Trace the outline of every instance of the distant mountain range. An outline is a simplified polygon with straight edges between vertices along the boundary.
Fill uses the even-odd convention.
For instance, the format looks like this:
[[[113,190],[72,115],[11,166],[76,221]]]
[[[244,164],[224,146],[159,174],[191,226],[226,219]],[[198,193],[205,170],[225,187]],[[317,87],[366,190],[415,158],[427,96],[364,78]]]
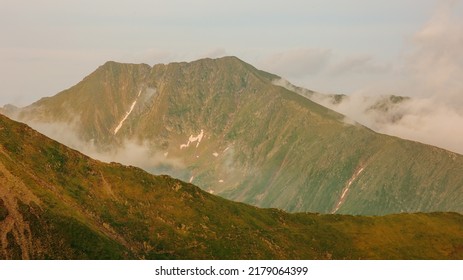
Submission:
[[[190,184],[165,176],[154,176],[138,168],[125,166],[115,163],[108,164],[93,160],[46,137],[31,128],[0,115],[0,259],[463,259],[463,216],[455,213],[401,214],[378,217],[359,217],[339,215],[324,215],[304,213],[288,214],[278,209],[262,209],[214,196]]]
[[[463,156],[435,147],[380,134],[354,122],[341,115],[306,98],[316,94],[308,90],[294,89],[281,83],[281,77],[261,71],[235,57],[226,57],[219,59],[204,59],[189,63],[173,63],[165,65],[127,64],[107,62],[76,85],[51,97],[44,98],[24,108],[5,107],[2,112],[17,120],[25,122],[56,140],[102,160],[128,162],[156,174],[166,173],[199,186],[204,190],[227,198],[261,207],[273,207],[292,212],[309,212],[378,215],[406,212],[463,211]],[[372,110],[386,110],[390,104],[403,101],[402,97],[387,97],[384,102],[373,106]],[[344,96],[332,96],[333,103],[342,100]]]

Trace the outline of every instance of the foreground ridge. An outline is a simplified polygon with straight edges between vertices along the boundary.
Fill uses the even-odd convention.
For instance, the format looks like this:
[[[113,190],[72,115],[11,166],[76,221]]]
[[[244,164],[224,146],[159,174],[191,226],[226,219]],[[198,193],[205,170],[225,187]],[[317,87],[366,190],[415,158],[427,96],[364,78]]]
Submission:
[[[277,209],[261,209],[240,203],[229,201],[205,192],[193,185],[165,176],[154,176],[137,168],[114,163],[108,164],[93,160],[42,135],[25,125],[12,121],[0,114],[0,259],[7,259],[463,259],[463,216],[455,213],[432,213],[400,214],[381,217],[368,217],[301,213],[289,214]]]

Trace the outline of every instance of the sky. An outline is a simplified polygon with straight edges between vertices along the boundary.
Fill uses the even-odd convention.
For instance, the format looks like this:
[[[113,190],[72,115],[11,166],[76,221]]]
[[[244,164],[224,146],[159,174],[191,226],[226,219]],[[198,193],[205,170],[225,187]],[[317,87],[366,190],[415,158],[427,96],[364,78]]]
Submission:
[[[26,105],[43,96],[50,96],[75,84],[107,60],[126,62],[154,64],[176,61],[190,61],[204,57],[237,56],[261,69],[278,74],[296,84],[322,92],[350,93],[365,89],[373,84],[393,82],[395,66],[413,46],[413,38],[426,24],[441,6],[450,3],[462,12],[461,3],[426,0],[393,0],[387,1],[343,0],[235,1],[205,0],[193,1],[170,0],[166,1],[130,0],[115,1],[103,0],[48,0],[36,1],[14,0],[1,0],[0,21],[0,104]]]
[[[245,1],[200,0],[194,1],[168,0],[46,0],[36,1],[14,0],[0,0],[0,105],[11,103],[22,107],[44,96],[51,96],[77,83],[108,60],[123,62],[155,64],[177,61],[190,61],[206,57],[236,56],[260,69],[280,75],[294,84],[324,93],[340,93],[354,96],[392,94],[416,97],[421,105],[412,114],[431,119],[437,106],[441,114],[451,112],[451,116],[438,115],[444,122],[448,116],[451,120],[446,126],[461,133],[461,139],[453,140],[458,146],[463,139],[463,0],[396,0],[382,1],[360,0],[327,0]],[[431,128],[425,127],[428,133],[434,133]],[[409,128],[417,121],[410,121]]]

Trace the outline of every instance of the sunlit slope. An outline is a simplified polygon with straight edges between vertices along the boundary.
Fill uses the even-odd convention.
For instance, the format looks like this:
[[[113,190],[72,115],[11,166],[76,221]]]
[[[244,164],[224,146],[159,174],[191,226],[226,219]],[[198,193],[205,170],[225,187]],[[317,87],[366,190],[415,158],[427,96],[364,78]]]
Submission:
[[[149,146],[151,151],[145,157],[164,155],[166,162],[147,170],[154,173],[167,172],[185,181],[189,181],[214,194],[263,207],[275,207],[294,212],[303,211],[329,213],[374,214],[378,215],[404,212],[463,211],[463,156],[430,146],[376,133],[347,119],[341,115],[271,82],[280,77],[258,70],[233,56],[219,59],[204,59],[189,63],[176,63],[152,66],[108,62],[75,86],[52,97],[41,100],[21,110],[18,118],[28,123],[37,122],[71,123],[83,140],[104,150],[116,149],[129,140]],[[180,166],[169,166],[170,158],[181,162]]]
[[[155,176],[136,168],[96,161],[43,136],[25,125],[14,122],[0,115],[0,259],[130,259],[346,259],[463,259],[463,216],[455,213],[405,214],[377,217],[357,217],[337,215],[299,214],[290,214],[274,209],[260,209],[240,203],[230,201],[207,193],[194,186],[166,176]]]

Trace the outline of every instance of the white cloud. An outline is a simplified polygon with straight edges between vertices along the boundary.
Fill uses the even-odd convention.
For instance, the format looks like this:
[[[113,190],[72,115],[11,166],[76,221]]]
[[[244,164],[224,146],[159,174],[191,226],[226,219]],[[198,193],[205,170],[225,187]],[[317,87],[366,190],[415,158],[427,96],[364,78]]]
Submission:
[[[452,1],[442,1],[431,18],[414,34],[409,39],[405,48],[405,53],[390,65],[383,65],[370,55],[347,55],[342,57],[337,54],[331,56],[328,62],[319,74],[326,82],[331,78],[334,83],[341,84],[343,80],[353,83],[359,82],[354,78],[361,77],[364,84],[357,84],[357,89],[339,104],[333,104],[330,99],[319,95],[311,96],[315,101],[343,114],[356,121],[379,132],[436,146],[463,154],[463,16],[463,8],[460,2]],[[383,94],[392,94],[412,97],[411,99],[397,103],[391,103]],[[379,104],[386,104],[386,107],[371,109]],[[337,93],[350,93],[344,90]]]
[[[446,1],[441,3],[433,17],[426,23],[422,29],[417,32],[411,41],[411,50],[406,57],[406,63],[403,68],[403,72],[408,79],[403,82],[404,86],[404,90],[412,90],[419,93],[423,96],[431,96],[455,105],[455,101],[459,106],[463,106],[463,53],[462,49],[463,43],[463,19],[462,15],[463,11],[462,7],[457,5],[457,1]]]
[[[388,69],[384,69],[386,73],[390,71],[395,73],[380,80],[367,84],[352,94],[341,103],[336,105],[331,104],[328,99],[321,99],[317,101],[379,132],[384,133],[441,147],[458,153],[463,154],[463,54],[462,50],[463,42],[463,25],[462,8],[457,1],[441,1],[434,14],[428,22],[414,34],[408,42],[406,53]],[[335,74],[343,74],[350,76],[349,72],[361,70],[374,71],[375,67],[369,70],[370,66],[375,65],[370,57],[365,56],[346,60],[333,69]],[[395,94],[413,97],[407,101],[391,105],[387,111],[369,110],[370,107],[385,98],[377,94]]]
[[[28,121],[28,125],[45,135],[69,147],[77,150],[93,158],[106,162],[118,162],[123,164],[136,166],[144,169],[150,172],[157,173],[160,168],[164,173],[175,172],[185,169],[185,165],[182,159],[171,156],[167,157],[160,151],[155,151],[148,142],[142,142],[131,139],[127,139],[113,149],[107,150],[102,150],[95,146],[92,141],[83,141],[76,131],[78,120],[70,123],[47,123]]]
[[[380,131],[387,134],[397,135],[404,138],[421,142],[444,148],[458,153],[463,154],[463,131],[462,127],[463,121],[463,114],[445,103],[441,103],[433,98],[418,98],[403,105],[402,109],[404,114],[402,118],[396,123],[389,122],[382,124],[379,128]]]

